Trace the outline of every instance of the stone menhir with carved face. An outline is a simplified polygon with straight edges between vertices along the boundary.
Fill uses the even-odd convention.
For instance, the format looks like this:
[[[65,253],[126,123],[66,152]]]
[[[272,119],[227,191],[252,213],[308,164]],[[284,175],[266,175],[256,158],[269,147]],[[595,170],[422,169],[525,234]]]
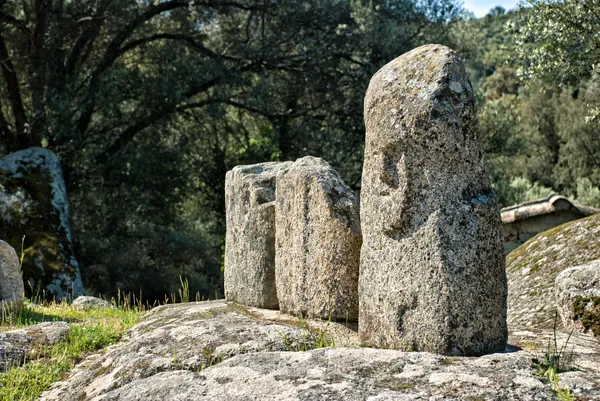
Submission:
[[[366,139],[361,198],[361,221],[363,236],[359,285],[359,332],[363,343],[380,347],[458,355],[479,355],[504,349],[507,337],[506,312],[506,280],[500,212],[484,166],[483,149],[479,140],[475,100],[463,64],[454,51],[441,45],[427,45],[413,50],[390,62],[373,76],[365,97]]]

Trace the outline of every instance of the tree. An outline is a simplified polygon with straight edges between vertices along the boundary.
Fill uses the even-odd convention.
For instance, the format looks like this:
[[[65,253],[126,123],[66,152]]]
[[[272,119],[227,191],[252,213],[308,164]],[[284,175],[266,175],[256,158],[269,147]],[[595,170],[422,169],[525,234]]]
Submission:
[[[75,239],[88,284],[103,292],[119,287],[134,290],[147,272],[154,272],[144,284],[156,296],[172,290],[180,273],[189,276],[195,271],[199,288],[215,287],[219,280],[218,266],[224,231],[223,181],[225,172],[237,164],[294,158],[309,154],[325,157],[341,172],[351,186],[359,187],[363,144],[362,99],[371,75],[386,62],[421,43],[447,41],[444,28],[461,10],[453,1],[425,0],[363,1],[347,0],[273,1],[255,0],[26,0],[14,2],[0,0],[0,53],[1,65],[0,132],[4,153],[34,145],[48,147],[60,155],[72,203]]]

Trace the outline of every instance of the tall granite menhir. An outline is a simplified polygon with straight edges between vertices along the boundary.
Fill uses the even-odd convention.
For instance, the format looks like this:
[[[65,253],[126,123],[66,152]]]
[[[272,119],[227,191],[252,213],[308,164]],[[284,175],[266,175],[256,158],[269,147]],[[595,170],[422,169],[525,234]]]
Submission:
[[[361,238],[358,199],[352,190],[345,185],[336,171],[324,160],[314,157],[300,158],[286,170],[278,174],[276,195],[276,282],[281,311],[298,315],[325,319],[357,321],[358,316],[358,284]]]
[[[275,189],[277,173],[288,168],[292,162],[270,162],[246,166],[237,166],[226,174],[225,192],[226,198],[226,243],[224,281],[226,299],[250,306],[275,309],[279,304],[276,291],[275,278]]]
[[[500,212],[485,169],[482,146],[479,141],[475,101],[463,64],[454,51],[441,45],[427,45],[406,53],[386,65],[372,77],[365,99],[366,142],[361,197],[361,220],[363,237],[359,285],[360,310],[359,333],[363,342],[380,347],[458,355],[477,355],[504,350],[507,338],[506,309],[507,284],[505,272]]]

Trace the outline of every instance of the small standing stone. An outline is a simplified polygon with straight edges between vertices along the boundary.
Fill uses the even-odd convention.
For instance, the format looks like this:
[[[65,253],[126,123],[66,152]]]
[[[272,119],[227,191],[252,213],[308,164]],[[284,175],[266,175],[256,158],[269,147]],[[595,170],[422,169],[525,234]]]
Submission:
[[[276,290],[275,275],[275,191],[277,173],[286,170],[292,162],[270,162],[246,166],[238,166],[227,173],[225,186],[226,208],[226,241],[224,283],[226,299],[254,307],[276,309],[279,304]]]
[[[24,294],[24,285],[20,269],[20,261],[14,248],[4,241],[0,240],[0,309],[18,309],[22,305]]]
[[[358,316],[358,275],[362,238],[360,228],[358,199],[352,190],[345,185],[336,171],[324,160],[313,157],[306,157],[297,160],[290,168],[278,175],[277,182],[276,211],[276,279],[281,311],[304,316],[336,320],[356,320]]]
[[[438,45],[426,45],[406,53],[386,65],[372,77],[365,99],[366,142],[361,195],[361,218],[363,237],[359,288],[360,300],[359,334],[364,343],[380,347],[458,355],[477,355],[504,350],[507,338],[506,307],[507,285],[504,267],[503,239],[499,208],[484,166],[483,148],[479,141],[475,99],[462,62],[452,49]]]

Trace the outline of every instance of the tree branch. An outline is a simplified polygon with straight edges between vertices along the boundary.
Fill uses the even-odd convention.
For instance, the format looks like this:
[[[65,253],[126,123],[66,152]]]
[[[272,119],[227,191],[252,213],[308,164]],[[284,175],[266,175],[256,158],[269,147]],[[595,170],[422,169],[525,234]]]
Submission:
[[[14,26],[22,32],[27,36],[31,36],[32,32],[31,31],[27,26],[25,22],[26,21],[19,20],[12,16],[7,14],[2,11],[0,11],[0,22],[3,22]]]
[[[245,10],[256,10],[263,9],[263,6],[257,6],[247,5],[234,1],[209,0],[205,1],[185,0],[171,0],[158,3],[150,7],[124,27],[113,39],[108,46],[101,60],[91,75],[88,94],[83,111],[77,123],[77,130],[81,133],[85,132],[90,122],[95,109],[96,99],[96,94],[99,89],[100,77],[102,73],[112,65],[117,58],[123,54],[122,48],[123,44],[133,33],[137,28],[154,17],[166,12],[192,5],[195,7],[201,6],[217,8],[237,8]]]
[[[122,149],[126,147],[134,138],[137,133],[157,122],[160,121],[169,116],[173,113],[182,110],[177,104],[171,104],[151,114],[146,118],[127,128],[120,134],[116,141],[112,144],[102,153],[97,158],[97,163],[103,163],[111,157],[118,153]],[[212,79],[204,82],[193,87],[185,94],[185,99],[192,97],[197,94],[206,91],[220,82],[222,78],[221,76],[217,76]],[[205,105],[216,102],[213,100],[206,100]]]
[[[11,106],[13,116],[15,124],[15,130],[13,133],[14,142],[13,147],[20,147],[17,143],[21,137],[25,134],[25,126],[27,122],[26,115],[21,96],[19,82],[3,36],[0,29],[0,58],[3,74],[5,86],[9,102]]]

